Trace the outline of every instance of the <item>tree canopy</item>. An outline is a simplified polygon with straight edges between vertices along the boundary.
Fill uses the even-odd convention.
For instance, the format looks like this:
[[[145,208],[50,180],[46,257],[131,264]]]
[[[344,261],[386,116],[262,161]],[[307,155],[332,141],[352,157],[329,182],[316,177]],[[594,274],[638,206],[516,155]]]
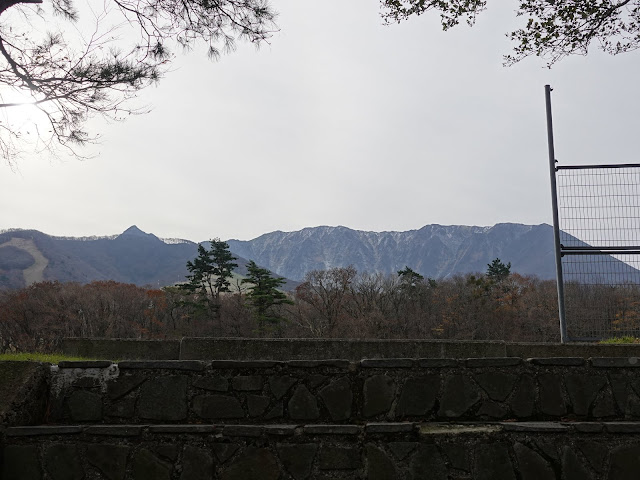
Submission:
[[[569,55],[586,55],[593,44],[597,44],[601,50],[613,55],[637,49],[640,45],[640,0],[570,0],[566,1],[548,0],[519,0],[516,15],[525,19],[524,26],[507,34],[514,43],[512,53],[504,57],[505,65],[512,65],[529,56],[543,57],[549,67]],[[381,0],[384,20],[388,23],[399,22],[432,11],[439,12],[443,29],[447,30],[463,22],[471,26],[475,23],[477,16],[487,8],[487,0]]]
[[[40,0],[0,0],[0,109],[5,115],[0,121],[0,153],[10,164],[19,156],[19,141],[26,134],[11,114],[27,104],[45,118],[46,127],[36,125],[39,148],[53,152],[61,145],[76,154],[75,148],[98,138],[86,128],[86,121],[96,115],[118,120],[127,115],[144,111],[130,102],[139,90],[157,81],[169,68],[173,47],[190,48],[199,43],[206,44],[209,57],[216,58],[223,52],[233,50],[237,40],[244,40],[258,45],[268,40],[275,28],[275,14],[267,0],[113,0],[104,2],[102,9],[88,0],[86,5],[77,5],[75,0],[53,0],[45,4]]]

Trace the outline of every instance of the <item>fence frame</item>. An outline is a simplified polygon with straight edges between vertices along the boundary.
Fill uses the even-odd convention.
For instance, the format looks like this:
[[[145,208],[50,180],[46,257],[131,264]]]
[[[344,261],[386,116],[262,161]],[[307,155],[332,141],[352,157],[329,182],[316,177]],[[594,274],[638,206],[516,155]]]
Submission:
[[[575,165],[559,165],[555,155],[551,102],[551,93],[552,89],[550,85],[545,85],[545,94],[547,130],[548,155],[551,191],[555,255],[556,277],[558,300],[559,320],[561,343],[575,341],[594,340],[581,338],[569,338],[567,331],[564,280],[562,261],[562,257],[566,255],[614,255],[619,254],[640,255],[640,245],[626,245],[610,246],[606,245],[594,246],[566,246],[562,244],[560,236],[560,224],[558,202],[557,173],[562,170],[588,170],[630,168],[640,168],[640,164]]]

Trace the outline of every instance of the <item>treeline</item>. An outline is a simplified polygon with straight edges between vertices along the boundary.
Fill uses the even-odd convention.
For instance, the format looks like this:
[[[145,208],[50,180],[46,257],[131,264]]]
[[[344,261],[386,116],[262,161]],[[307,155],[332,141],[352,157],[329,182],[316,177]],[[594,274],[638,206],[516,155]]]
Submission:
[[[351,267],[309,272],[303,282],[280,303],[264,304],[259,309],[249,295],[249,286],[238,281],[218,297],[215,309],[205,308],[197,295],[176,287],[152,289],[109,281],[86,284],[50,282],[37,283],[19,290],[0,293],[0,351],[57,351],[63,337],[91,337],[157,339],[191,336],[370,338],[445,339],[496,339],[512,341],[558,341],[557,302],[554,282],[512,274],[497,278],[487,274],[461,276],[439,281],[423,278],[408,268],[395,275],[359,273]]]

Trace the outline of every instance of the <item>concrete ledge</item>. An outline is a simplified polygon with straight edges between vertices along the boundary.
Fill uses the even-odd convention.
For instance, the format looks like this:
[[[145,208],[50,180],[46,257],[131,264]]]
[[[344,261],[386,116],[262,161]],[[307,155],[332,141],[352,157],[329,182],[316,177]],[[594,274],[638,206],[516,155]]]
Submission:
[[[248,361],[324,361],[336,359],[358,362],[364,359],[461,359],[495,357],[541,358],[640,357],[640,344],[618,345],[606,345],[587,343],[553,344],[547,343],[509,343],[501,341],[406,340],[364,339],[266,339],[244,338],[202,338],[186,337],[181,340],[86,339],[78,338],[67,338],[62,341],[62,350],[64,354],[90,358],[114,360],[161,360]]]
[[[62,342],[61,349],[63,354],[73,356],[105,360],[136,360],[140,359],[149,360],[176,360],[180,358],[180,340],[146,340],[124,339],[78,338],[65,338]]]
[[[181,343],[180,358],[191,360],[253,360],[257,359],[270,360],[320,360],[337,358],[354,361],[365,359],[406,358],[448,358],[499,357],[505,356],[505,343],[498,341],[459,342],[455,341],[423,340],[378,340],[326,339],[253,339],[231,338],[184,338]]]

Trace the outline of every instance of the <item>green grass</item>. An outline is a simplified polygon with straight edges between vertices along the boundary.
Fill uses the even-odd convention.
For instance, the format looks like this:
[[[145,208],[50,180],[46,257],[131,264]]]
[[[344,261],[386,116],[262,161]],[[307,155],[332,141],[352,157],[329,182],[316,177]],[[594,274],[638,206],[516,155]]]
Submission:
[[[615,337],[600,341],[599,343],[604,344],[635,344],[640,343],[640,338],[635,337],[631,336],[624,336],[620,337]]]
[[[49,354],[22,352],[20,353],[8,353],[0,354],[0,361],[35,361],[56,364],[61,361],[73,361],[94,360],[87,358],[70,356],[58,353]]]

